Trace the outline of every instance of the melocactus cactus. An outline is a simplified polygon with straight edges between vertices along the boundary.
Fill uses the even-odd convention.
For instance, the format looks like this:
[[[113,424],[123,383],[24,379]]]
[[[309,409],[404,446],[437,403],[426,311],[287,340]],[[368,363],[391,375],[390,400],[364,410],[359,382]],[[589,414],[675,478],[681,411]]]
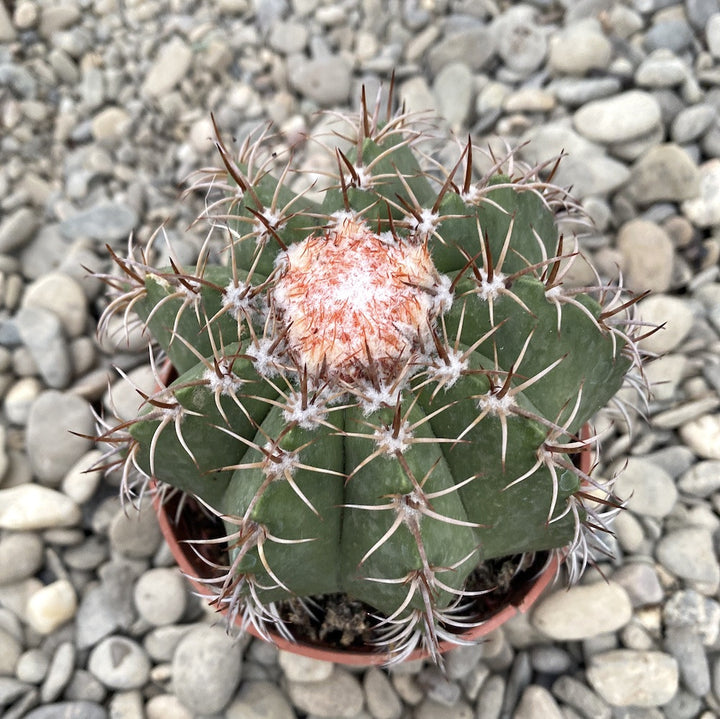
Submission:
[[[177,380],[147,396],[136,419],[108,428],[100,438],[120,450],[127,492],[133,490],[136,473],[194,496],[225,522],[230,560],[218,588],[218,603],[261,629],[281,623],[275,604],[282,599],[344,593],[367,604],[379,615],[378,643],[401,657],[420,642],[430,650],[474,621],[467,582],[476,566],[492,558],[551,550],[569,555],[571,573],[578,574],[587,558],[589,532],[605,528],[600,510],[611,489],[575,466],[571,456],[595,441],[580,434],[582,426],[613,397],[639,357],[629,310],[633,303],[616,288],[567,289],[562,282],[578,250],[558,235],[557,217],[576,209],[565,193],[539,177],[553,167],[524,168],[508,154],[482,178],[475,177],[472,142],[458,149],[458,163],[447,170],[415,149],[424,136],[403,113],[379,120],[380,109],[368,110],[364,97],[358,118],[346,118],[342,136],[348,152],[329,146],[337,170],[324,187],[292,192],[293,158],[282,165],[265,134],[245,142],[236,158],[216,136],[222,168],[200,171],[192,188],[209,192],[201,219],[226,237],[224,257],[213,265],[210,239],[191,270],[174,261],[161,270],[149,264],[150,247],[113,257],[125,274],[105,277],[120,292],[107,308],[102,325],[115,313],[140,320],[178,372]]]

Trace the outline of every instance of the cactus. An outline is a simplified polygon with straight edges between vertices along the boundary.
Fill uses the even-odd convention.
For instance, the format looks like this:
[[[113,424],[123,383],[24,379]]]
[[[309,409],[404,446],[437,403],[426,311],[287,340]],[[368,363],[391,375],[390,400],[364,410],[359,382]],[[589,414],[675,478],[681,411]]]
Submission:
[[[577,215],[577,205],[551,181],[553,166],[526,168],[510,153],[477,178],[471,141],[459,146],[456,166],[444,168],[417,149],[426,136],[409,115],[367,107],[364,91],[359,116],[344,119],[343,150],[325,145],[337,169],[324,188],[289,189],[297,179],[292,158],[283,165],[265,131],[249,138],[235,156],[215,133],[222,167],[199,172],[190,190],[207,192],[206,208],[197,220],[208,222],[210,239],[223,232],[224,254],[215,263],[213,240],[207,239],[193,268],[172,259],[164,269],[150,265],[151,244],[114,259],[123,273],[104,277],[117,292],[103,315],[101,329],[119,312],[127,325],[139,320],[176,369],[178,379],[146,396],[137,418],[119,424],[107,423],[99,438],[118,452],[126,492],[137,494],[137,476],[192,495],[225,523],[230,560],[217,589],[217,603],[263,631],[281,623],[276,607],[281,600],[341,593],[367,604],[379,618],[378,645],[400,658],[420,644],[436,656],[440,640],[458,640],[458,629],[474,624],[467,579],[478,565],[493,558],[547,551],[567,557],[572,580],[580,574],[605,522],[604,505],[613,505],[611,482],[602,482],[576,467],[571,457],[596,441],[580,429],[611,400],[633,369],[642,369],[631,298],[617,288],[571,289],[562,283],[579,251],[558,233],[558,217]]]

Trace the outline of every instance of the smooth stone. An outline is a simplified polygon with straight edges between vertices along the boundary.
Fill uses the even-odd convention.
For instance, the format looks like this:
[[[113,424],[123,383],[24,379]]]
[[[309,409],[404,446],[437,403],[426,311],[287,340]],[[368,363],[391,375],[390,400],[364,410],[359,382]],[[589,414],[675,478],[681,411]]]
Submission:
[[[95,423],[90,404],[85,400],[72,394],[50,390],[42,393],[33,404],[29,414],[26,433],[26,445],[31,465],[38,478],[48,483],[58,483],[75,463],[92,447],[92,437],[95,433]]]
[[[598,21],[593,18],[576,22],[554,33],[551,37],[549,44],[548,66],[553,73],[579,76],[583,76],[594,70],[603,70],[607,68],[612,56],[612,45]]]
[[[43,380],[52,389],[63,389],[68,386],[72,378],[72,364],[69,348],[63,330],[61,321],[56,314],[49,310],[38,307],[22,307],[14,317],[23,343],[28,350]]]
[[[718,114],[716,108],[709,104],[702,103],[685,108],[674,118],[671,127],[671,137],[675,143],[682,144],[687,144],[698,140],[710,127],[717,118]]]
[[[19,680],[33,684],[38,684],[42,682],[48,671],[50,664],[50,659],[46,653],[40,649],[35,648],[24,651],[18,658],[15,673]],[[0,645],[2,642],[2,637],[4,630],[0,630]],[[4,656],[4,652],[0,650],[0,657]]]
[[[720,224],[720,159],[712,158],[699,166],[699,193],[695,198],[684,201],[681,206],[684,214],[695,226],[702,228]]]
[[[658,559],[665,569],[677,577],[687,580],[717,587],[720,580],[720,569],[709,530],[703,527],[686,527],[672,531],[661,537],[657,544],[656,553]]]
[[[306,25],[302,23],[294,21],[280,21],[272,25],[268,39],[268,44],[274,51],[284,55],[290,55],[302,52],[305,48],[308,41],[309,33]]]
[[[530,130],[522,136],[520,154],[522,159],[534,165],[558,157],[562,151],[567,154],[560,163],[553,181],[562,186],[573,186],[573,196],[581,199],[587,197],[609,194],[626,183],[630,176],[630,172],[626,165],[608,157],[603,148],[581,136],[566,123],[561,121],[546,124]]]
[[[643,42],[646,49],[650,52],[661,48],[665,48],[670,50],[677,54],[686,49],[693,41],[694,34],[687,22],[683,19],[674,19],[656,22],[645,34]]]
[[[711,685],[710,669],[705,651],[700,637],[690,629],[686,627],[675,627],[665,629],[665,636],[664,649],[676,659],[683,685],[695,696],[702,697],[710,691]]]
[[[174,719],[194,719],[194,715],[184,707],[177,697],[171,694],[160,694],[152,697],[145,703],[145,719],[167,719],[171,717]],[[225,713],[225,719],[230,719],[229,715]],[[252,719],[250,714],[247,719]],[[237,719],[245,719],[243,716]]]
[[[120,203],[102,202],[87,209],[82,210],[59,223],[59,230],[62,235],[69,240],[74,240],[80,237],[85,237],[102,242],[115,242],[126,239],[138,222],[137,212],[129,205]]]
[[[671,512],[676,503],[678,494],[673,478],[660,467],[645,459],[638,457],[628,457],[623,463],[621,470],[617,476],[614,491],[621,500],[625,500],[625,506],[630,510],[640,515],[658,518],[664,517]]]
[[[102,640],[90,653],[87,666],[90,672],[104,685],[110,689],[117,690],[129,690],[143,687],[149,679],[151,666],[149,659],[140,645],[136,642],[126,637],[120,636],[111,636]]]
[[[143,644],[145,649],[151,658],[155,663],[170,662],[177,646],[181,639],[192,627],[185,624],[160,626],[150,630],[143,638]]]
[[[18,531],[44,529],[59,527],[75,526],[81,520],[81,512],[76,503],[58,491],[35,484],[23,484],[0,490],[0,528]]]
[[[631,169],[631,178],[628,186],[630,195],[639,205],[647,205],[661,201],[678,202],[696,197],[700,190],[700,173],[696,165],[684,149],[673,143],[668,143],[653,146],[641,156]]]
[[[403,705],[386,673],[376,667],[372,667],[364,674],[363,685],[367,707],[374,719],[400,719],[403,712]]]
[[[26,620],[35,631],[42,635],[50,634],[74,617],[77,609],[77,598],[74,587],[67,579],[60,579],[39,589],[29,597],[26,607]]]
[[[293,706],[303,712],[312,713],[319,717],[346,718],[352,718],[360,712],[364,703],[363,691],[358,679],[348,671],[335,666],[331,675],[322,681],[309,682],[295,681],[288,681],[286,685],[287,694]]]
[[[142,94],[150,98],[157,98],[167,94],[186,76],[193,60],[193,49],[178,36],[174,36],[160,47],[148,71],[141,88]]]
[[[147,558],[153,556],[160,544],[162,537],[153,505],[147,501],[142,503],[138,511],[119,508],[113,518],[109,528],[109,538],[112,547],[122,555],[134,558]]]
[[[102,480],[103,471],[99,468],[103,463],[103,452],[98,449],[92,449],[77,460],[64,476],[60,485],[62,492],[78,504],[82,505],[92,497]]]
[[[93,117],[91,123],[91,131],[95,140],[106,145],[113,145],[128,137],[132,122],[131,116],[122,108],[113,106],[104,108]]]
[[[667,233],[656,223],[642,219],[634,219],[621,226],[618,232],[616,244],[622,256],[622,265],[625,284],[630,290],[638,292],[649,290],[656,292],[665,292],[670,288],[675,250],[671,240]]]
[[[521,696],[517,706],[513,714],[513,719],[536,719],[541,716],[544,719],[564,719],[565,716],[550,692],[542,686],[533,684],[525,688]]]
[[[11,423],[22,426],[26,425],[29,417],[31,406],[44,389],[43,385],[37,377],[23,377],[15,381],[8,390],[4,400],[4,407],[6,416]]]
[[[98,703],[86,701],[65,701],[43,706],[36,708],[24,715],[23,719],[108,719],[107,711]]]
[[[580,107],[573,116],[574,128],[582,135],[593,141],[609,144],[626,142],[644,136],[656,129],[661,124],[661,112],[659,103],[651,94],[638,90],[631,90],[612,97],[593,101]]]
[[[441,38],[435,42],[429,50],[426,57],[430,72],[433,77],[446,65],[453,62],[463,62],[473,71],[478,71],[485,67],[496,54],[497,38],[491,25],[477,24],[458,30],[445,32]]]
[[[523,77],[527,77],[541,66],[546,56],[548,45],[547,34],[538,22],[537,12],[526,5],[515,7],[511,6],[496,19],[493,26],[497,40],[497,53],[507,68]]]
[[[43,703],[50,703],[56,700],[61,694],[69,682],[73,673],[75,667],[76,651],[74,644],[70,641],[64,641],[58,645],[54,653],[51,661],[49,665],[47,674],[41,688],[40,698]]]
[[[287,699],[275,683],[264,681],[245,681],[232,701],[227,707],[224,712],[225,719],[295,719],[296,715]]]
[[[474,81],[471,71],[462,63],[450,63],[442,68],[437,75],[433,84],[433,92],[437,100],[437,106],[440,114],[450,124],[451,128],[458,130],[466,125],[472,103],[474,90]]]
[[[134,591],[134,602],[140,616],[154,626],[160,626],[173,624],[180,620],[185,610],[187,601],[187,587],[182,576],[177,568],[165,568],[161,567],[148,570],[137,581]]]
[[[664,597],[664,592],[656,571],[652,565],[646,562],[637,561],[626,563],[614,572],[612,579],[623,587],[627,593],[633,606],[638,607],[660,604]]]
[[[220,627],[198,626],[183,637],[176,648],[172,661],[172,686],[175,694],[188,709],[198,713],[211,714],[222,710],[234,695],[241,677],[242,661],[242,649],[240,644],[232,638]]]
[[[15,674],[17,666],[23,651],[22,643],[9,632],[0,626],[0,676],[9,676]],[[23,679],[19,675],[18,679]]]
[[[44,546],[40,537],[35,532],[17,531],[6,533],[0,537],[0,584],[8,584],[20,581],[34,575],[42,566],[44,559]]]
[[[681,426],[679,432],[685,443],[702,459],[720,460],[720,415],[714,413],[704,415]]]
[[[278,654],[278,663],[288,681],[297,681],[310,682],[326,680],[332,673],[333,669],[333,664],[329,662],[307,657],[291,652],[280,650]]]
[[[708,49],[713,58],[720,58],[720,12],[712,14],[709,19],[705,28],[705,31]]]
[[[37,307],[53,312],[58,318],[67,337],[72,338],[78,337],[85,332],[88,316],[87,300],[83,289],[75,279],[61,272],[53,272],[35,280],[26,287],[21,307]]]
[[[505,690],[505,680],[501,675],[493,674],[485,681],[480,690],[476,704],[477,708],[476,719],[498,719],[501,714]],[[441,716],[445,716],[444,712]]]
[[[603,98],[617,94],[621,88],[621,83],[618,78],[610,77],[588,78],[577,78],[567,77],[554,80],[548,84],[547,90],[553,93],[562,104],[571,108],[575,108],[591,101]]]
[[[683,82],[691,72],[689,67],[669,49],[661,48],[650,53],[650,55],[642,61],[635,72],[634,79],[638,86],[652,89],[673,87]]]
[[[535,607],[531,617],[531,622],[534,627],[552,639],[561,641],[585,639],[606,633],[615,631],[625,625],[632,618],[632,605],[627,593],[619,584],[610,581],[584,585],[577,585],[563,591],[554,592],[544,599]]]
[[[679,675],[677,663],[670,655],[657,651],[641,651],[621,649],[597,654],[591,657],[586,673],[588,681],[596,692],[607,702],[613,706],[655,707],[663,705],[673,697],[679,687]]]
[[[39,223],[37,212],[27,207],[21,207],[6,216],[0,223],[0,253],[10,253],[24,245],[31,238]]]
[[[720,2],[717,0],[685,0],[684,5],[687,18],[692,27],[699,33],[703,32],[707,23],[712,15],[720,11]]]
[[[583,716],[595,719],[612,719],[612,710],[602,699],[585,684],[571,676],[566,675],[560,677],[553,683],[551,688],[552,694],[564,704],[573,707]],[[543,716],[537,713],[537,717]]]
[[[479,715],[474,715],[472,707],[464,701],[459,701],[451,707],[447,707],[440,703],[426,697],[415,709],[413,715],[413,719],[436,719],[441,716],[444,719],[473,719]],[[349,715],[341,714],[343,715],[337,715],[338,719]],[[326,715],[318,715],[322,717]],[[317,717],[312,718],[317,719]]]
[[[685,627],[689,628],[700,637],[705,646],[714,646],[720,637],[720,603],[715,599],[704,596],[694,589],[685,589],[674,592],[665,603],[663,607],[663,620],[666,627]]]
[[[320,58],[290,63],[288,70],[288,80],[292,88],[308,99],[324,107],[347,102],[351,86],[351,69],[343,58],[336,56],[329,56]]]
[[[678,297],[658,294],[649,296],[638,303],[637,315],[644,321],[657,326],[664,325],[664,327],[640,342],[641,348],[651,353],[663,354],[677,349],[690,331],[693,321],[693,313],[689,303]]]
[[[695,464],[680,477],[678,481],[677,486],[680,492],[705,499],[714,493],[720,490],[720,460],[705,460]]]

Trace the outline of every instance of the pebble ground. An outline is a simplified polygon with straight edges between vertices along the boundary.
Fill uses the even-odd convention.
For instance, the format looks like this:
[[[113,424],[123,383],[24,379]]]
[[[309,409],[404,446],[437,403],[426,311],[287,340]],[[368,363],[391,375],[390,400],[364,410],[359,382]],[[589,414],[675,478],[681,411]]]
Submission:
[[[0,690],[0,714],[6,719],[334,719],[694,719],[720,716],[720,411],[720,0],[537,0],[520,3],[480,0],[6,0],[0,6]],[[121,251],[131,230],[144,239],[164,220],[181,258],[191,258],[203,237],[184,230],[202,198],[179,205],[178,188],[189,171],[212,162],[210,111],[224,132],[240,137],[270,118],[286,147],[319,122],[315,110],[353,108],[362,83],[373,89],[394,71],[407,109],[437,111],[447,130],[498,149],[503,138],[532,163],[566,150],[557,181],[570,186],[595,223],[580,243],[608,279],[622,274],[630,288],[654,290],[640,305],[643,318],[666,324],[644,347],[662,356],[647,369],[656,391],[648,409],[649,425],[635,416],[631,435],[621,420],[608,432],[601,473],[627,465],[619,488],[633,498],[616,523],[615,558],[602,563],[608,583],[592,572],[571,591],[555,590],[533,612],[496,631],[487,643],[448,654],[446,675],[428,664],[356,671],[286,655],[259,641],[232,643],[188,590],[163,545],[152,511],[124,514],[112,481],[84,470],[98,458],[93,445],[65,431],[93,432],[92,404],[133,405],[111,366],[122,367],[141,385],[149,380],[142,337],[128,344],[94,338],[103,289],[82,269],[108,270],[106,243]],[[576,283],[592,279],[579,269]]]

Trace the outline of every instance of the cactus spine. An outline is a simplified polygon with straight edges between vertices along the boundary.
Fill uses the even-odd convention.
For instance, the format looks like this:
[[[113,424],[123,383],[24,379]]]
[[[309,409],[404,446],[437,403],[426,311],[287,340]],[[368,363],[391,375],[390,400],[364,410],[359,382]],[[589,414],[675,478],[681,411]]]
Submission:
[[[192,189],[209,192],[201,219],[211,226],[210,238],[224,232],[225,254],[220,264],[210,263],[213,239],[204,244],[197,266],[156,268],[149,263],[150,247],[114,257],[125,276],[105,278],[117,291],[101,322],[120,312],[128,324],[137,316],[178,371],[178,380],[150,395],[135,420],[109,427],[100,437],[120,453],[126,491],[133,493],[138,474],[195,496],[225,522],[231,559],[218,589],[218,602],[260,628],[282,624],[275,608],[279,600],[341,592],[367,603],[380,615],[379,643],[400,659],[420,643],[435,654],[439,641],[478,621],[467,608],[467,580],[478,563],[495,557],[569,548],[571,574],[579,574],[588,554],[588,536],[605,525],[599,510],[612,488],[575,467],[571,456],[595,440],[579,437],[581,426],[613,397],[634,365],[640,367],[629,300],[615,287],[580,292],[562,284],[576,253],[558,234],[556,216],[576,209],[566,194],[539,176],[552,167],[524,168],[510,154],[477,179],[469,139],[453,168],[426,165],[415,145],[425,137],[402,112],[379,121],[380,108],[368,109],[363,92],[360,116],[344,120],[353,138],[350,152],[330,147],[337,170],[326,187],[296,194],[288,188],[294,164],[279,165],[264,134],[245,142],[236,158],[216,135],[222,167],[199,173]]]

